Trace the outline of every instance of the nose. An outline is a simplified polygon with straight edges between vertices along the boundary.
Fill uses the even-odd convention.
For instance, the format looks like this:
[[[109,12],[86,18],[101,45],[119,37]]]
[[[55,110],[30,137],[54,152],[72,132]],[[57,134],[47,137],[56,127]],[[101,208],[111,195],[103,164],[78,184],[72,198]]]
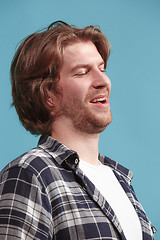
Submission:
[[[92,85],[93,88],[98,89],[105,89],[105,88],[110,90],[111,88],[111,82],[107,75],[105,73],[98,70],[99,72],[94,75],[94,79]]]

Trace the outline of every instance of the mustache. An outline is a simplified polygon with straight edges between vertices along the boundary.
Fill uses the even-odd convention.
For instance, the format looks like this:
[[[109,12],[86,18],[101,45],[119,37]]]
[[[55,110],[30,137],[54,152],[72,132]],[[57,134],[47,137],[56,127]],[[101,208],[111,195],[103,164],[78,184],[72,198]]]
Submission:
[[[107,99],[109,99],[110,93],[108,89],[94,89],[92,90],[86,95],[85,100],[88,101],[92,100],[93,98],[99,95],[103,95],[107,96]]]

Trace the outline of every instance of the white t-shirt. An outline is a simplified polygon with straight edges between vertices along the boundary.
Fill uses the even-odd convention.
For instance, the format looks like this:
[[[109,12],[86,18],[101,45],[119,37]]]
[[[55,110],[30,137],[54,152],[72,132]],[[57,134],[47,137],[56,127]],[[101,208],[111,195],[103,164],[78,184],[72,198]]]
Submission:
[[[84,173],[92,182],[105,198],[108,202],[114,211],[120,223],[125,235],[127,240],[142,240],[142,231],[140,222],[137,214],[132,204],[117,179],[111,168],[107,166],[100,163],[98,166],[95,166],[81,160],[80,159],[79,166],[80,168]]]

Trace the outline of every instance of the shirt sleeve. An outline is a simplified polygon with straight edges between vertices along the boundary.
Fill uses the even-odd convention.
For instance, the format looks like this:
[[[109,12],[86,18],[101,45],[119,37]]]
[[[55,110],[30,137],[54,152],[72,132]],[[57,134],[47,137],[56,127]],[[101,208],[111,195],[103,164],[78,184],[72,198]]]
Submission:
[[[19,167],[13,167],[3,173],[1,177],[0,188],[0,239],[10,240],[25,239],[52,239],[52,234],[53,230],[51,208],[48,196],[47,196],[45,187],[44,187],[42,179],[26,169]]]

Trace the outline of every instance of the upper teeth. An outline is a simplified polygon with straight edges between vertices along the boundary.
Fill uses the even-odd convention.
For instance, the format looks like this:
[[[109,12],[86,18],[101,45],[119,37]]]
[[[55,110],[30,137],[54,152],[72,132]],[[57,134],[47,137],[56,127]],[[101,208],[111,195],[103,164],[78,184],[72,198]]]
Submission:
[[[101,98],[98,98],[93,100],[92,102],[95,102],[93,103],[100,101],[104,101],[105,99],[105,97]]]

